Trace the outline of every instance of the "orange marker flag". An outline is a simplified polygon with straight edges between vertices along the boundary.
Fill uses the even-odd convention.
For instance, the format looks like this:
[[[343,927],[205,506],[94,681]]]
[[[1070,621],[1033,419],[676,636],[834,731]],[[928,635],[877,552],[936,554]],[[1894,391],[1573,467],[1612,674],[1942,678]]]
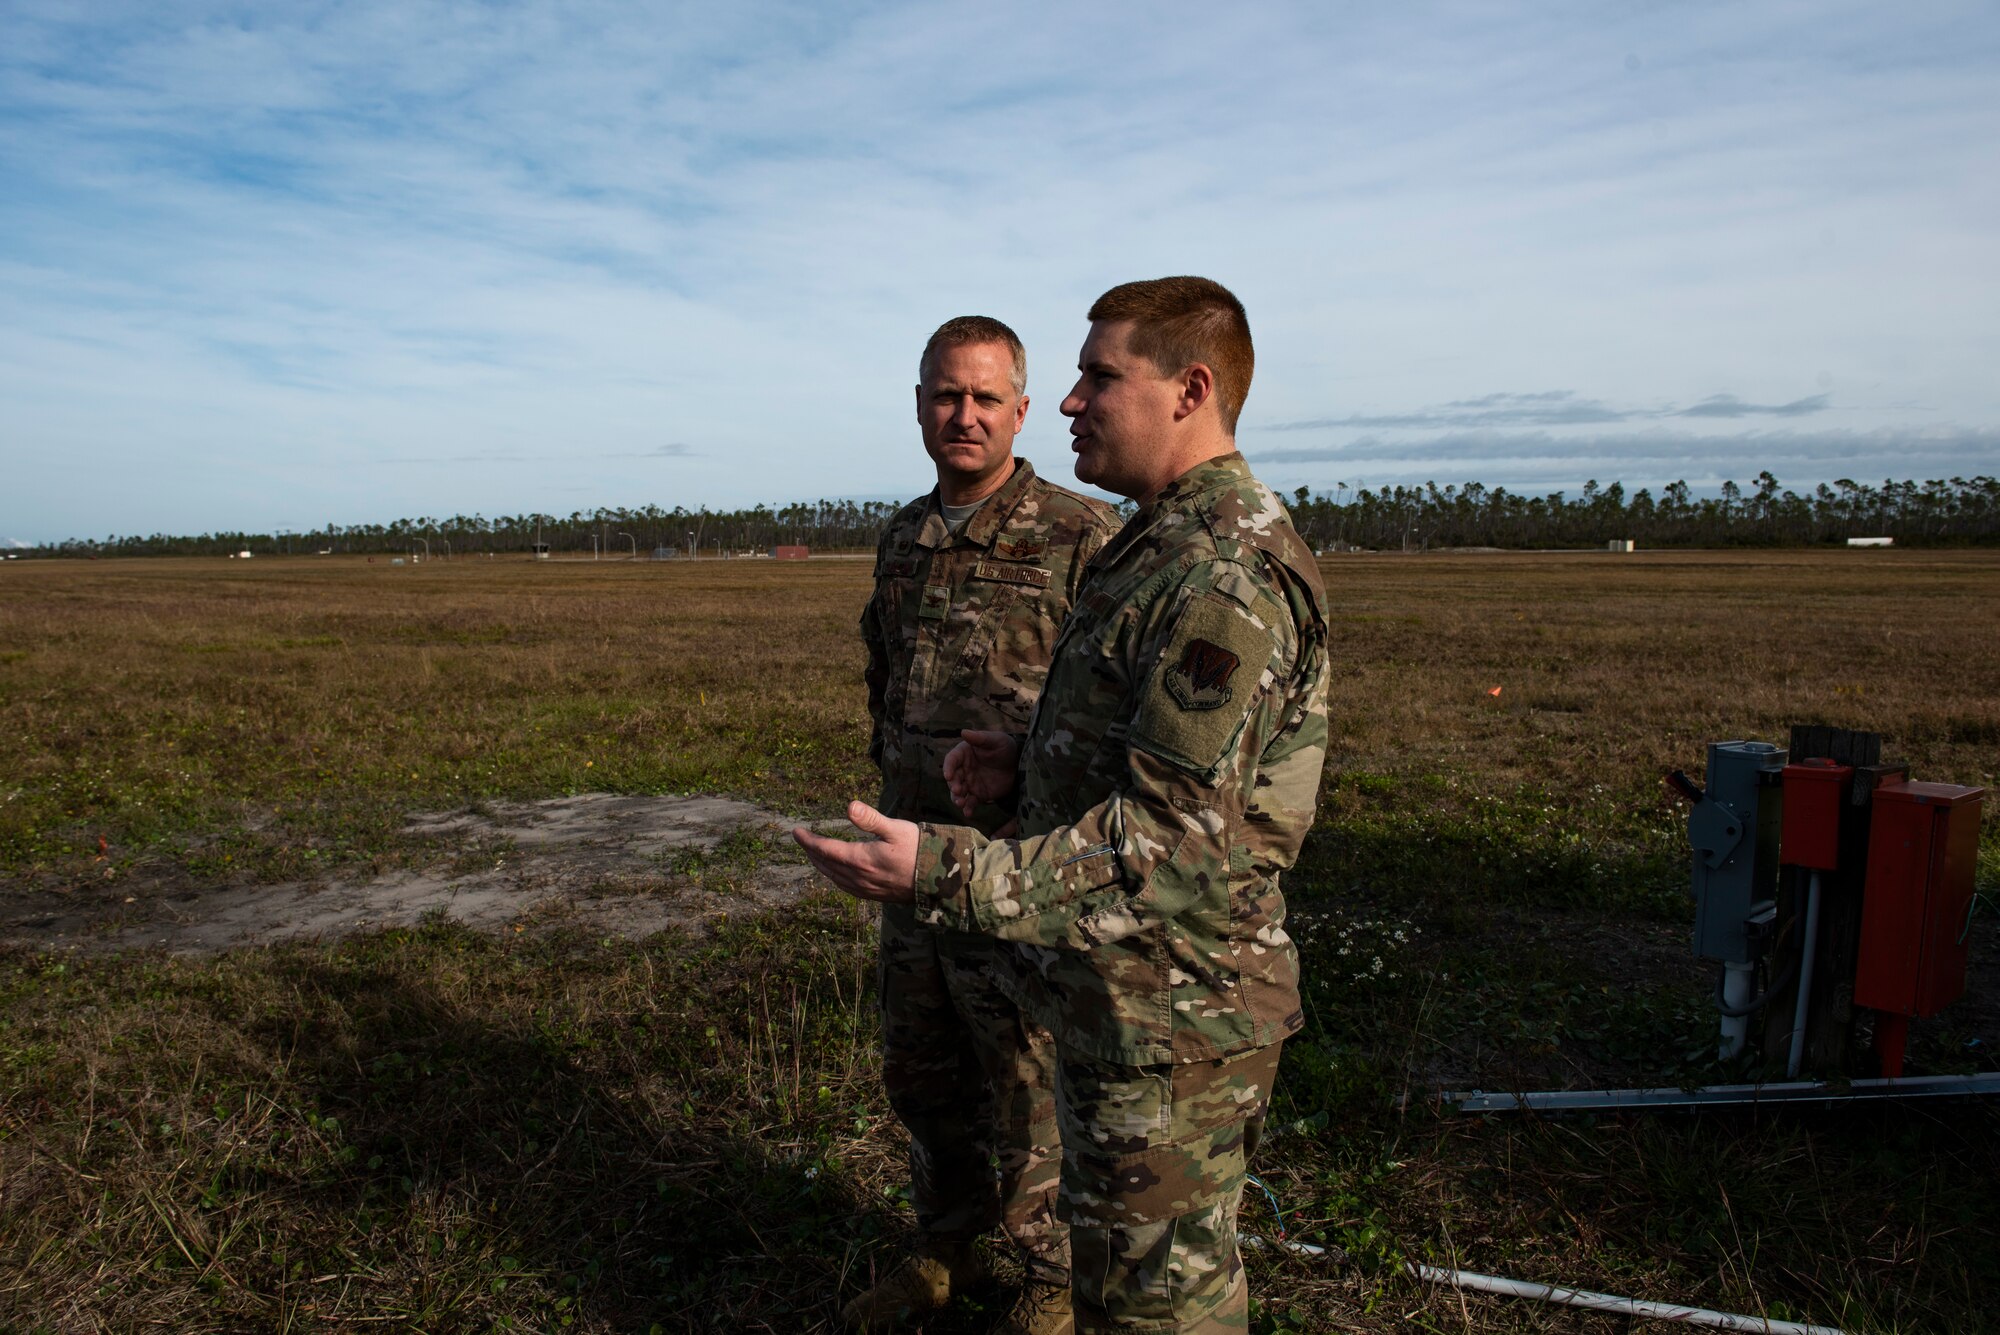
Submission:
[[[1487,695],[1494,697],[1500,696],[1502,692],[1502,687],[1496,686],[1487,691]]]

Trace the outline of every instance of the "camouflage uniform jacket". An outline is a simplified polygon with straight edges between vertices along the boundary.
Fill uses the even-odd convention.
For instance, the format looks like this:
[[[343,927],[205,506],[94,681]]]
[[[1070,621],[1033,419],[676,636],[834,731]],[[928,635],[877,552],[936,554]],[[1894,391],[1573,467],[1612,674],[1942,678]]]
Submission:
[[[1232,453],[1190,469],[1139,511],[1099,554],[1057,643],[1049,680],[1021,748],[1019,796],[1021,838],[993,841],[964,826],[923,825],[916,874],[915,915],[934,927],[976,931],[1028,946],[1016,955],[1021,1004],[1068,1048],[1106,1062],[1135,1065],[1208,1060],[1280,1041],[1301,1026],[1296,949],[1286,932],[1279,873],[1293,864],[1313,819],[1326,744],[1327,629],[1318,567],[1277,498]]]
[[[905,506],[891,521],[878,544],[875,593],[862,614],[869,710],[874,726],[869,753],[884,777],[879,809],[902,819],[961,819],[942,778],[942,760],[965,728],[1023,731],[1044,685],[1058,628],[1071,607],[1087,563],[1118,525],[1111,507],[1039,479],[1027,460],[1017,460],[1014,472],[954,537],[946,526],[935,491]],[[983,829],[996,827],[1007,815],[994,809],[975,814]]]

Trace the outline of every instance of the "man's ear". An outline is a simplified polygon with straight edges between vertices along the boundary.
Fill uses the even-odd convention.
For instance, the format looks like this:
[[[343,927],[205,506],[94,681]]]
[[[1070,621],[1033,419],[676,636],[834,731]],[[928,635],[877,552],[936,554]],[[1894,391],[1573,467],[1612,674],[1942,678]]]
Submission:
[[[915,386],[914,394],[917,418],[921,424],[924,416],[924,386],[920,383]]]
[[[1205,364],[1195,363],[1184,369],[1181,375],[1181,392],[1175,408],[1174,419],[1179,421],[1191,416],[1214,397],[1214,380],[1212,370]]]
[[[1030,400],[1026,394],[1022,394],[1019,399],[1017,405],[1014,426],[1015,433],[1018,434],[1024,426]]]

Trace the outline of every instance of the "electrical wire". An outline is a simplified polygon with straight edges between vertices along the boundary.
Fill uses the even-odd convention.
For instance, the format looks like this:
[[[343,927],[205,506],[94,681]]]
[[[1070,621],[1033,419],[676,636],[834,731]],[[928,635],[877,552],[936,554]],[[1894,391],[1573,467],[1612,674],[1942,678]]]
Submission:
[[[1717,976],[1715,1004],[1720,1014],[1729,1018],[1739,1018],[1746,1017],[1765,1007],[1783,987],[1789,983],[1798,966],[1798,961],[1794,959],[1776,976],[1768,981],[1763,993],[1741,1007],[1730,1007],[1724,1002],[1727,967],[1719,968]]]

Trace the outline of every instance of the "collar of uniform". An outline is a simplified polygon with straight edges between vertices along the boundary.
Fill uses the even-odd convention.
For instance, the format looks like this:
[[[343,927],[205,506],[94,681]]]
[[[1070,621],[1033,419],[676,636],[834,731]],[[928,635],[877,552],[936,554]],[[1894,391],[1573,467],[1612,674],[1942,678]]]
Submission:
[[[1189,501],[1211,492],[1250,481],[1252,476],[1243,455],[1236,450],[1201,462],[1169,483],[1144,506],[1134,518],[1148,520],[1167,509],[1184,507]]]
[[[1034,476],[1033,467],[1027,459],[1016,457],[1014,471],[1003,485],[986,499],[957,537],[956,541],[984,547],[990,546],[996,534],[1023,498]],[[928,499],[926,514],[915,539],[919,544],[934,549],[950,545],[953,541],[942,515],[940,490],[934,488]]]
[[[1208,494],[1241,484],[1253,477],[1241,452],[1233,451],[1200,463],[1169,483],[1147,503],[1139,508],[1093,560],[1093,564],[1115,562],[1120,554],[1150,531],[1162,516],[1173,510],[1189,508],[1193,502]]]

